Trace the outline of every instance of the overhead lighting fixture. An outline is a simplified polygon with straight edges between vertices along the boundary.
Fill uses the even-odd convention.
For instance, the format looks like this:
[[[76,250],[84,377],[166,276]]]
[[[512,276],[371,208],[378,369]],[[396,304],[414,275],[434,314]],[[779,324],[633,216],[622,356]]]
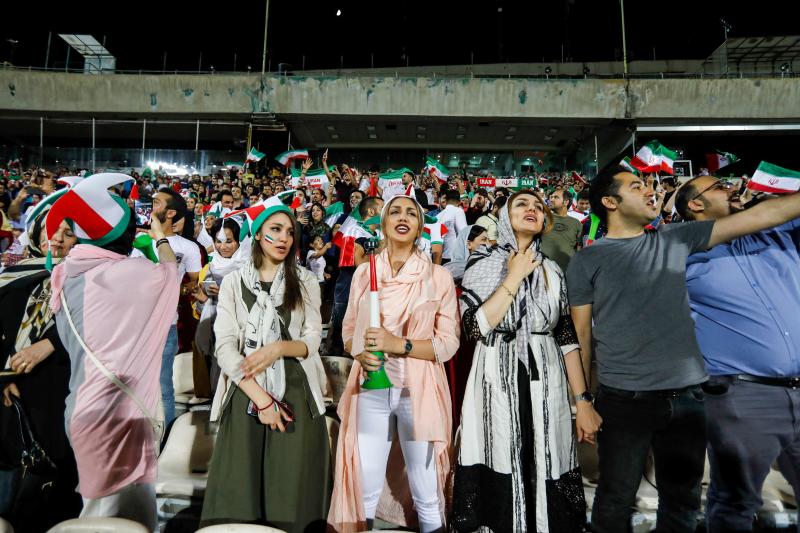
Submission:
[[[505,138],[505,140],[513,140],[514,138],[514,136],[512,135],[506,135]]]
[[[457,127],[457,131],[459,132],[463,132],[467,131],[467,127],[463,125],[458,125]]]
[[[552,72],[552,68],[549,66],[547,66],[544,71],[546,75],[550,75]]]
[[[368,135],[369,139],[377,139],[377,134],[373,133],[371,133]]]
[[[330,135],[331,139],[335,139],[333,140],[339,139],[339,135],[335,133],[333,133]]]
[[[369,131],[375,131],[376,128],[375,125],[367,125],[366,128]]]
[[[512,133],[516,132],[517,128],[514,126],[510,126],[507,131],[509,132],[507,133]]]
[[[549,127],[549,132],[550,134],[554,134],[558,132],[558,128],[551,127],[550,129]]]
[[[418,125],[417,128],[418,131],[422,132],[426,131],[426,126],[422,125]]]
[[[336,129],[337,128],[333,125],[327,125],[326,127],[328,131],[335,131]]]
[[[456,137],[457,140],[463,140],[465,137],[465,135],[463,134],[457,134]]]
[[[554,137],[550,135],[546,135],[545,137],[544,135],[544,140],[547,141],[551,141],[553,138]]]
[[[426,135],[422,133],[419,133],[415,136],[420,140],[424,140],[426,137]]]

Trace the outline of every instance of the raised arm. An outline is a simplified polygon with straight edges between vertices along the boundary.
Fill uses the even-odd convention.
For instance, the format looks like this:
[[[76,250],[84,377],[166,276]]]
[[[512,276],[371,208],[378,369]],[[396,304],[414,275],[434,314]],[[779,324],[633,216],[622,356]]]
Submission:
[[[742,236],[780,225],[800,217],[800,192],[785,196],[765,201],[751,208],[715,221],[709,241],[708,246],[710,248],[722,243],[728,242]]]

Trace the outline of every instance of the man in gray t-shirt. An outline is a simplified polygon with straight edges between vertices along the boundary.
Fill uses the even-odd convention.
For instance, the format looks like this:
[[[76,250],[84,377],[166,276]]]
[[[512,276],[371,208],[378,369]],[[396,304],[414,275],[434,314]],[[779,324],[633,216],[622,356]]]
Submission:
[[[704,393],[698,385],[706,380],[703,360],[694,335],[684,280],[688,255],[757,231],[776,226],[800,216],[800,194],[768,201],[745,211],[712,221],[666,226],[645,233],[644,226],[657,217],[659,209],[652,186],[619,166],[602,171],[591,183],[590,196],[592,211],[608,226],[607,236],[575,254],[566,272],[571,311],[587,372],[594,345],[600,380],[595,408],[603,420],[598,445],[600,475],[592,512],[592,530],[598,533],[615,533],[629,530],[630,518],[649,449],[653,450],[659,499],[658,530],[693,533],[697,525],[706,447]]]
[[[604,238],[574,256],[567,271],[569,300],[572,306],[592,305],[594,352],[601,384],[619,389],[638,391],[677,389],[701,383],[706,380],[704,362],[694,335],[694,324],[690,316],[685,279],[685,263],[690,254],[707,248],[713,223],[703,222],[661,226],[658,231],[649,231],[632,238]]]

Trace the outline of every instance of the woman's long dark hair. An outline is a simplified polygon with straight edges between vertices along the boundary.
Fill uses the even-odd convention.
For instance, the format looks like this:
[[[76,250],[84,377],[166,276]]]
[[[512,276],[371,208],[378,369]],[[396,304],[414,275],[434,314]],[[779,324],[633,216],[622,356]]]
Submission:
[[[283,301],[288,307],[288,309],[293,310],[303,304],[302,286],[298,277],[297,256],[297,250],[299,238],[295,229],[291,247],[284,262],[285,289]],[[253,238],[252,258],[253,264],[256,269],[260,269],[263,264],[267,260],[261,248],[259,239]],[[288,215],[293,229],[296,227],[295,220]],[[269,218],[262,224],[261,229],[268,222]],[[279,213],[271,215],[274,216]]]

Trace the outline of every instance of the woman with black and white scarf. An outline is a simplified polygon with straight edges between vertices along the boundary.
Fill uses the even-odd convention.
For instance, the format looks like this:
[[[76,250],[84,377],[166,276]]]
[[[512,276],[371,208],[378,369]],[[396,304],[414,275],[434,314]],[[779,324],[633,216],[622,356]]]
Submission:
[[[499,216],[497,246],[472,252],[462,282],[461,308],[465,332],[477,341],[462,408],[460,446],[455,476],[452,525],[457,531],[532,532],[582,532],[586,517],[586,507],[576,451],[576,440],[593,442],[601,422],[587,393],[577,337],[570,319],[563,271],[539,251],[540,237],[554,222],[542,198],[531,190],[513,194]],[[570,394],[577,398],[577,440],[572,425]]]
[[[318,352],[321,336],[320,299],[319,285],[313,273],[296,265],[296,222],[289,208],[277,200],[245,209],[253,240],[251,260],[224,278],[220,287],[214,331],[216,338],[215,356],[223,373],[212,409],[212,419],[219,418],[220,427],[210,468],[201,521],[202,525],[230,522],[251,522],[271,525],[290,532],[324,531],[331,490],[330,456],[323,398],[324,370]]]

